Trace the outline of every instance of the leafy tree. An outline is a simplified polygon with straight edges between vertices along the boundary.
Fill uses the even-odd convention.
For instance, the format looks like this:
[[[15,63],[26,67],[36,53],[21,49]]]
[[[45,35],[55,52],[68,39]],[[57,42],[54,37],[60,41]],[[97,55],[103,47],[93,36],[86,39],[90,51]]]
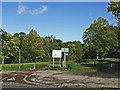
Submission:
[[[120,0],[113,0],[115,1],[111,0],[109,4],[108,2],[108,9],[107,7],[108,12],[112,12],[112,13],[116,18],[117,19],[119,28],[118,33],[118,46],[119,50],[118,48],[119,52],[120,52]]]
[[[72,43],[74,42],[67,42],[65,46],[65,47],[69,48],[69,51],[68,60],[76,61],[76,59],[77,61],[76,50],[75,46],[76,48],[75,44]]]
[[[96,59],[96,49],[91,46],[85,46],[84,44],[83,53],[84,53],[83,56],[84,59]]]
[[[64,43],[64,47],[65,47],[69,48],[68,59],[69,60],[76,61],[80,61],[82,59],[83,55],[83,47],[80,41],[75,41],[71,42],[68,42]]]
[[[22,48],[23,38],[27,35],[23,32],[19,32],[21,33],[15,33],[14,36],[15,38],[16,36],[19,40],[19,46],[21,50]]]
[[[37,30],[32,29],[29,34],[26,35],[23,41],[24,42],[23,45],[25,53],[24,51],[23,55],[24,59],[30,61],[39,61],[41,58],[42,60],[45,55],[44,46],[43,48],[44,40],[44,39],[39,36],[36,31]]]
[[[4,60],[14,56],[13,53],[13,51],[18,49],[17,43],[18,45],[18,39],[14,37],[10,34],[4,31],[2,33],[2,57],[3,63],[4,65]]]
[[[75,46],[76,52],[75,50],[77,59],[76,60],[80,61],[83,57],[83,53],[84,55],[83,50],[84,48],[81,42],[79,41],[74,41],[73,43]]]
[[[108,53],[110,49],[114,49],[117,48],[118,44],[117,37],[117,35],[116,35],[114,30],[111,30],[110,26],[107,20],[101,17],[100,17],[92,23],[89,28],[86,29],[83,36],[83,40],[86,46],[91,47],[96,50],[97,56],[97,60],[99,57],[101,53],[102,57],[104,57],[107,53],[108,55]]]
[[[111,2],[107,4],[109,5],[107,9],[109,11],[107,12],[112,12],[112,13],[116,18],[119,22],[120,20],[120,0],[115,0],[117,1],[113,0],[115,1],[111,0]]]
[[[47,57],[44,57],[48,60],[52,60],[52,56],[51,58],[52,54],[52,50],[57,49],[61,49],[63,45],[63,43],[60,39],[56,39],[56,37],[52,35],[48,36],[47,36],[43,39],[45,39],[44,45],[45,51],[45,53]]]
[[[18,58],[21,60],[20,56],[21,57],[23,58],[22,52],[23,50],[23,40],[26,34],[23,32],[18,32],[20,33],[16,33],[15,32],[14,37],[18,38],[19,42],[18,43],[19,50],[15,51],[14,52],[15,58],[15,62],[18,62]],[[19,55],[18,53],[19,51]]]

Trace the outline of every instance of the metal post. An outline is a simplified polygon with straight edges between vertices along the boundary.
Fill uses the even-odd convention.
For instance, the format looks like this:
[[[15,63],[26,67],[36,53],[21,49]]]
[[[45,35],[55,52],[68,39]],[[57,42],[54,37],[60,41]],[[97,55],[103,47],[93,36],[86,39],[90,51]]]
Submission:
[[[54,66],[54,57],[53,59],[53,68]]]
[[[61,68],[61,57],[59,61],[59,65]]]
[[[35,57],[34,65],[34,69],[36,68],[36,64],[35,66],[36,62],[36,58]]]
[[[64,67],[66,67],[66,53],[64,51]]]
[[[19,68],[20,70],[20,66],[21,56],[20,47],[19,49]]]
[[[34,64],[34,70],[35,68],[35,62]]]

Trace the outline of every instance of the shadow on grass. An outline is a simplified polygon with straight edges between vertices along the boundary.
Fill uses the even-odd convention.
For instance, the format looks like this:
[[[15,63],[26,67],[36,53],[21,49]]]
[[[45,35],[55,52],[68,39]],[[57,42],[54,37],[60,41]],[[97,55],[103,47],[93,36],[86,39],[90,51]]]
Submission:
[[[95,76],[106,77],[119,77],[120,75],[120,61],[113,62],[108,60],[102,61],[104,60],[99,60],[99,62],[95,64],[85,64],[85,63],[81,65],[83,65],[87,67],[91,67],[97,70],[97,72],[89,73],[87,73],[91,76]]]

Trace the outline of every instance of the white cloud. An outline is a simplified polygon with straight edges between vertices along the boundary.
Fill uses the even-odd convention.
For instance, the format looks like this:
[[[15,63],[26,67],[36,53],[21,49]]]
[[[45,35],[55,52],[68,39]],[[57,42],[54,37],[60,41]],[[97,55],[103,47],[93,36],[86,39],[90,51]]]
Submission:
[[[19,5],[18,8],[17,13],[18,15],[21,14],[25,13],[29,11],[27,6],[21,5]]]
[[[32,14],[36,14],[35,15],[46,13],[44,12],[48,11],[48,7],[46,6],[40,6],[40,8],[32,10]]]
[[[40,8],[32,10],[30,10],[27,6],[23,5],[20,3],[18,6],[17,14],[19,15],[22,14],[30,14],[34,15],[43,14],[47,11],[48,11],[48,7],[43,5],[41,6],[40,7]]]

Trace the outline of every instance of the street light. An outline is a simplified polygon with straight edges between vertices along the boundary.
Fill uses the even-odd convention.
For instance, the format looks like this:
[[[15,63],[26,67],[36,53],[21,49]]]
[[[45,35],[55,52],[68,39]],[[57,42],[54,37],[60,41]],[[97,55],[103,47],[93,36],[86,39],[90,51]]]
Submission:
[[[20,67],[21,57],[21,51],[19,46],[19,69],[20,71]]]
[[[19,71],[20,69],[21,58],[21,54],[22,42],[22,35],[19,35],[20,42],[19,43]]]

